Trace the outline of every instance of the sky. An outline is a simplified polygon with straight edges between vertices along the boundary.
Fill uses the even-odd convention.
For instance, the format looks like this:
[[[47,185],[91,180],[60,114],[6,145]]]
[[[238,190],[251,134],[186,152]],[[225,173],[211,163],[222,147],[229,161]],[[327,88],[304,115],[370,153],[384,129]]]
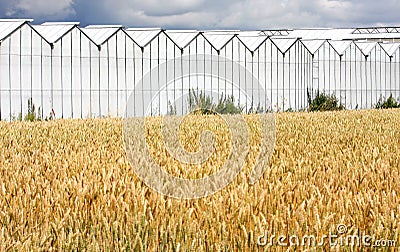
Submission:
[[[167,29],[231,29],[252,30],[285,28],[289,29],[295,28],[329,27],[336,28],[382,26],[400,26],[400,0],[284,0],[278,1],[264,0],[159,0],[35,0],[0,0],[0,18],[33,18],[36,25],[47,21],[79,21],[83,27],[90,24],[118,24],[128,27],[159,27]]]

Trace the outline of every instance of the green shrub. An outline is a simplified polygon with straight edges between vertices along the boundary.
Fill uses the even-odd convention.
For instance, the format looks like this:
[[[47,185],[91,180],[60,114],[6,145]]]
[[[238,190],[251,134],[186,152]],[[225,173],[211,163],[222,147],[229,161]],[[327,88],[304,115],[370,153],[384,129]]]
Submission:
[[[227,97],[224,97],[222,94],[221,96],[218,103],[215,108],[215,111],[220,114],[239,114],[243,112],[243,107],[238,106],[240,105],[235,105],[234,101],[234,97],[232,95]]]
[[[234,98],[233,96],[225,96],[222,94],[218,101],[217,105],[213,102],[213,98],[210,96],[205,94],[205,92],[201,91],[197,95],[194,90],[190,89],[189,94],[188,101],[189,111],[194,111],[195,113],[206,114],[238,114],[243,112],[243,108],[239,105],[235,105]]]
[[[378,102],[375,106],[376,109],[383,109],[396,108],[400,108],[400,101],[396,101],[392,94],[388,97],[390,98],[385,99],[381,96]]]
[[[310,93],[308,89],[307,91],[308,109],[308,111],[330,111],[339,110],[343,110],[346,108],[340,102],[336,96],[332,94],[332,95],[327,94],[323,92],[322,93],[318,90],[314,98]]]

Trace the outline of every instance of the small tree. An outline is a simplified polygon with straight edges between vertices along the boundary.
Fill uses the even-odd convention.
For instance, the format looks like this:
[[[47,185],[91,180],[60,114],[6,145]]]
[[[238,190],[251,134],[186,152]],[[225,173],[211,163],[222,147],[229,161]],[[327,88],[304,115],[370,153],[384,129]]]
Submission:
[[[320,94],[319,89],[314,97],[313,98],[309,90],[307,90],[308,110],[311,111],[326,111],[343,110],[346,108],[341,104],[336,96],[332,94],[332,95],[327,94],[323,92],[321,93]]]

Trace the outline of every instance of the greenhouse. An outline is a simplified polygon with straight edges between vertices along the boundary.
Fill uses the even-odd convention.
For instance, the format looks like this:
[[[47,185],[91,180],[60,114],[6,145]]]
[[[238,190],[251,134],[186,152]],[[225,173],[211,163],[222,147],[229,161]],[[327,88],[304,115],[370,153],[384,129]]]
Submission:
[[[93,25],[81,27],[79,23],[49,22],[34,26],[31,20],[0,20],[0,120],[9,120],[27,114],[34,104],[42,119],[51,116],[58,118],[78,118],[112,116],[123,117],[129,99],[135,99],[133,112],[135,116],[167,114],[171,103],[175,104],[178,115],[186,112],[185,96],[192,90],[208,92],[215,98],[231,95],[248,112],[258,106],[272,111],[300,110],[307,107],[307,95],[319,92],[334,94],[349,109],[363,109],[373,107],[381,97],[400,97],[400,27],[383,27],[344,29],[291,29],[250,31],[230,30],[225,31],[165,30],[158,28],[126,28],[120,25]]]

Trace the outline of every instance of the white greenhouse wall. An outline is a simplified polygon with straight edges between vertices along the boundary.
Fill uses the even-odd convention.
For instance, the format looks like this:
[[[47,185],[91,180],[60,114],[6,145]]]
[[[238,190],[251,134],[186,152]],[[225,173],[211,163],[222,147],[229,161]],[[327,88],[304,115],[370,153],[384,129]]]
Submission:
[[[168,110],[170,102],[178,101],[176,110],[180,114],[186,112],[187,106],[185,100],[179,99],[191,89],[198,91],[202,90],[219,95],[231,95],[248,111],[260,104],[264,109],[281,110],[307,108],[307,93],[314,95],[318,91],[336,95],[348,109],[373,107],[381,97],[387,97],[391,94],[396,98],[400,96],[400,55],[399,44],[384,42],[344,41],[325,41],[321,42],[288,37],[288,34],[269,37],[257,32],[230,32],[165,31],[158,29],[124,29],[113,26],[81,28],[77,25],[54,41],[46,40],[47,34],[42,34],[30,25],[25,24],[8,36],[0,39],[0,120],[9,120],[28,113],[28,101],[30,97],[43,118],[53,115],[57,118],[79,118],[109,116],[123,116],[131,93],[141,101],[132,108],[136,116],[165,114]],[[144,107],[149,101],[150,107]],[[392,50],[387,52],[384,48]]]

